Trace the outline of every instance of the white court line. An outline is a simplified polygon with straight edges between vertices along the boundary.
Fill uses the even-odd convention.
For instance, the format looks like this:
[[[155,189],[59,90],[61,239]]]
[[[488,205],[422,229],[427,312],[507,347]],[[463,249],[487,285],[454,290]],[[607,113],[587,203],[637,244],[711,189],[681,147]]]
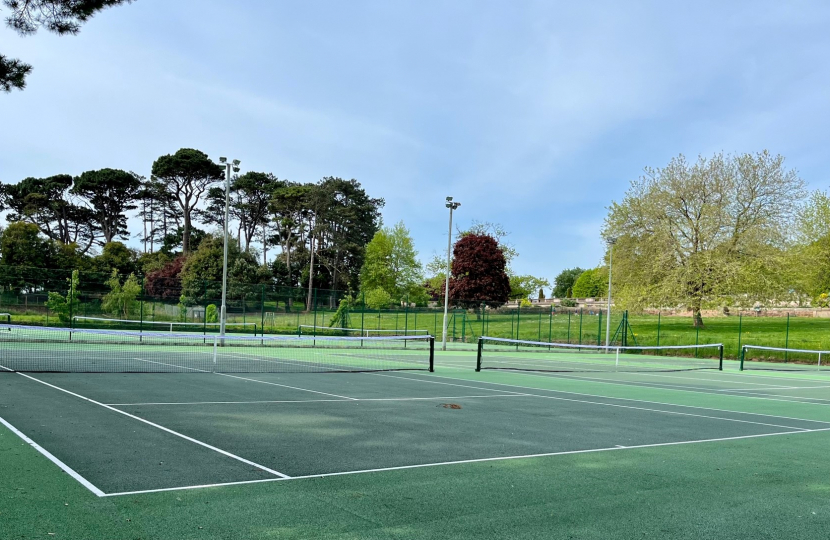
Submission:
[[[760,413],[746,412],[690,405],[685,405],[637,399],[606,396],[600,396],[591,394],[568,391],[525,386],[512,384],[481,381],[480,384],[487,384],[517,388],[528,390],[540,391],[607,399],[661,405],[673,407],[699,409],[745,415],[760,416],[771,418],[777,418],[805,422],[825,424],[830,424],[830,421],[813,420]],[[393,375],[373,373],[372,375],[390,377],[415,381],[471,388],[481,390],[496,390],[491,388],[453,383],[448,383],[417,378],[395,376]],[[439,378],[453,380],[453,381],[476,382],[468,379],[460,379],[435,375],[427,375],[431,378]],[[534,394],[528,394],[529,396],[538,397],[549,397],[544,395]]]
[[[193,443],[214,451],[243,463],[253,466],[276,476],[283,478],[289,478],[289,476],[226,451],[160,425],[105,404],[99,402],[23,373],[17,372],[17,374],[31,380],[60,391],[128,417],[161,430]]]
[[[214,401],[192,402],[159,402],[137,403],[112,403],[106,404],[112,406],[146,406],[189,405],[258,404],[285,403],[301,404],[304,403],[345,403],[366,401],[375,402],[400,401],[416,401],[437,400],[458,399],[481,398],[519,397],[531,395],[530,394],[512,393],[505,393],[503,394],[473,395],[461,396],[409,397],[411,398],[357,398],[350,400],[337,399],[305,400],[267,400],[245,401]],[[501,392],[505,391],[495,390]]]
[[[636,381],[632,382],[620,382],[602,378],[596,378],[581,376],[575,376],[562,373],[550,373],[545,375],[538,373],[513,371],[512,373],[523,376],[540,377],[551,379],[558,378],[572,380],[594,382],[601,384],[608,384],[617,386],[661,389],[669,391],[690,392],[690,393],[734,397],[750,399],[755,399],[767,401],[776,401],[790,403],[797,403],[815,406],[828,406],[830,404],[820,403],[813,403],[790,399],[784,399],[746,395],[737,393],[731,394],[699,390],[684,389],[677,385],[655,386],[655,383],[636,384]],[[502,384],[506,386],[518,386],[500,383],[487,382],[487,384]],[[569,393],[579,394],[574,391]],[[558,392],[560,390],[549,390]],[[580,394],[581,395],[592,395],[590,394]]]
[[[667,414],[696,417],[741,423],[744,423],[797,430],[806,430],[805,428],[801,428],[790,426],[745,420],[743,420],[683,412],[632,406],[609,403],[604,403],[586,400],[536,394],[526,394],[526,396],[572,402],[611,407],[646,411]],[[421,380],[424,382],[439,384],[444,384],[486,390],[486,388],[476,387],[458,384],[446,383],[435,381]],[[406,378],[389,375],[374,374],[395,378]]]
[[[248,381],[270,385],[293,389],[340,398],[343,400],[358,401],[358,399],[334,394],[297,387],[255,379],[222,373],[215,373],[218,375]]]
[[[74,470],[44,448],[39,445],[30,438],[17,429],[6,420],[0,417],[0,422],[13,433],[65,472],[98,497],[105,496],[104,492],[98,488]]]
[[[135,360],[174,367],[211,374],[234,378],[242,380],[277,386],[298,390],[334,397],[339,398],[342,400],[356,400],[354,398],[323,392],[297,387],[259,380],[222,373],[215,372],[194,368],[187,367],[166,363],[138,358],[134,358]]]
[[[662,447],[706,443],[731,441],[785,435],[797,435],[807,433],[824,432],[830,430],[830,428],[822,428],[809,430],[776,432],[772,433],[694,440],[626,446],[619,446],[591,449],[495,457],[429,463],[370,469],[296,476],[285,479],[278,478],[176,487],[124,492],[110,493],[103,495],[107,497],[112,497],[165,492],[241,485],[309,479],[383,472],[451,465],[469,464],[556,456],[571,455]]]

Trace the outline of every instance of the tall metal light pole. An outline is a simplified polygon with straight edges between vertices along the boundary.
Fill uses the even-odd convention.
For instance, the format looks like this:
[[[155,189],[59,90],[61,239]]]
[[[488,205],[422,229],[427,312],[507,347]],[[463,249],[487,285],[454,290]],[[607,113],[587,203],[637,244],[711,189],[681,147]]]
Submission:
[[[453,211],[460,207],[461,203],[457,202],[453,202],[453,197],[446,197],[446,207],[450,209],[449,220],[448,242],[447,255],[447,262],[445,288],[444,314],[443,325],[442,350],[446,350],[448,324],[448,309],[449,287],[449,280],[451,268],[452,224],[452,219]]]
[[[610,347],[610,336],[611,314],[611,309],[612,277],[612,265],[613,247],[616,242],[616,238],[612,237],[607,238],[607,243],[609,247],[609,265],[608,288],[607,303],[606,326],[606,348]]]
[[[220,337],[224,338],[226,330],[227,309],[226,306],[228,263],[228,246],[229,242],[228,233],[229,209],[229,197],[231,172],[239,172],[240,168],[240,160],[233,160],[230,164],[225,157],[220,157],[219,161],[225,165],[225,199],[224,220],[223,235],[224,247],[223,264],[222,293],[220,315]],[[222,343],[224,346],[224,339]]]

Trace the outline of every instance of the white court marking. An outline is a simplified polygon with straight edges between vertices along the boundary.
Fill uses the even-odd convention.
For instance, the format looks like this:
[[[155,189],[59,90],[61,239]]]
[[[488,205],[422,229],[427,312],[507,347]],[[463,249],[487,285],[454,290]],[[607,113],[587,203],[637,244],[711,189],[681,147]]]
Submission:
[[[105,496],[104,492],[98,488],[89,481],[44,448],[39,445],[0,416],[0,424],[2,424],[21,439],[65,472],[98,497]]]
[[[715,442],[720,442],[786,435],[797,435],[807,433],[824,432],[830,430],[830,428],[779,432],[752,435],[670,442],[628,446],[619,446],[591,449],[496,457],[429,463],[391,467],[310,475],[296,476],[284,479],[280,478],[209,484],[124,492],[110,493],[103,496],[111,497],[155,493],[252,484],[320,478],[413,469],[441,466],[466,464],[569,455],[663,447]]]
[[[113,407],[91,399],[23,373],[17,372],[18,375],[73,396],[115,412],[156,428],[183,439],[221,454],[233,459],[252,466],[281,478],[289,478],[289,476],[282,473],[236,455],[160,425]]]
[[[529,396],[531,394],[513,393],[504,393],[502,394],[474,395],[458,396],[415,397],[401,398],[355,398],[351,400],[336,399],[304,400],[267,400],[245,401],[214,401],[192,402],[159,402],[137,403],[112,403],[106,404],[112,406],[153,406],[157,405],[161,406],[174,405],[211,405],[215,404],[219,405],[230,404],[259,404],[282,403],[298,404],[309,403],[340,403],[363,402],[367,401],[372,402],[420,401],[429,400],[448,400],[478,398],[492,398],[515,397]],[[505,391],[498,390],[500,393]]]
[[[583,380],[600,384],[608,384],[617,386],[634,387],[639,386],[647,388],[663,389],[669,391],[688,392],[698,394],[725,396],[749,399],[755,399],[767,401],[776,401],[790,403],[798,403],[806,405],[830,406],[830,403],[812,403],[795,399],[781,399],[777,398],[746,395],[742,393],[726,394],[720,392],[716,392],[700,390],[694,390],[677,386],[672,388],[667,385],[658,387],[653,383],[645,383],[641,385],[635,384],[631,382],[622,382],[614,381],[602,378],[596,378],[581,376],[575,376],[559,373],[545,375],[537,373],[516,371],[512,373],[522,376],[541,377],[551,379],[559,378],[573,380]],[[502,384],[506,386],[518,386],[500,383],[487,382],[487,384]],[[572,392],[567,393],[579,394],[580,393]],[[590,394],[580,394],[581,395],[592,395]]]

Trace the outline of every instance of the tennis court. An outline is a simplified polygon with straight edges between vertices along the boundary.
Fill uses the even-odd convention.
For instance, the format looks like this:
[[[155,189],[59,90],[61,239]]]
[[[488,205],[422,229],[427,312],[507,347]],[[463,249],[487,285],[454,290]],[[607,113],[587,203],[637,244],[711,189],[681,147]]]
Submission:
[[[591,373],[475,371],[476,355],[459,351],[442,355],[433,374],[425,364],[409,372],[409,362],[430,360],[423,339],[407,340],[408,348],[395,339],[320,341],[321,347],[299,349],[296,341],[273,348],[257,343],[255,361],[250,340],[236,343],[241,349],[216,353],[215,343],[162,345],[143,333],[140,344],[125,342],[125,334],[75,332],[71,341],[41,334],[38,342],[28,329],[24,340],[5,337],[0,364],[0,414],[4,425],[33,444],[95,495],[110,496],[228,484],[298,481],[302,479],[514,460],[549,456],[547,466],[556,466],[556,456],[797,435],[830,430],[830,379],[822,374],[747,374],[732,368],[662,372],[602,371],[595,367]],[[58,372],[55,361],[69,363],[72,372]],[[112,355],[111,372],[103,372],[106,354]],[[499,352],[502,362],[510,358],[509,353]],[[76,371],[89,366],[94,373]],[[260,369],[265,357],[269,370]]]

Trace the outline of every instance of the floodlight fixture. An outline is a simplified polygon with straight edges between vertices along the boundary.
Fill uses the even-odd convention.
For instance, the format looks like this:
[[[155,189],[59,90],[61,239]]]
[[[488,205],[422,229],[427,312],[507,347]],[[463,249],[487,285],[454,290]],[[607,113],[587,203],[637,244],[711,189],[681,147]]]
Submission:
[[[225,157],[220,157],[219,159],[220,163],[224,163],[223,164],[227,162],[227,158]]]

